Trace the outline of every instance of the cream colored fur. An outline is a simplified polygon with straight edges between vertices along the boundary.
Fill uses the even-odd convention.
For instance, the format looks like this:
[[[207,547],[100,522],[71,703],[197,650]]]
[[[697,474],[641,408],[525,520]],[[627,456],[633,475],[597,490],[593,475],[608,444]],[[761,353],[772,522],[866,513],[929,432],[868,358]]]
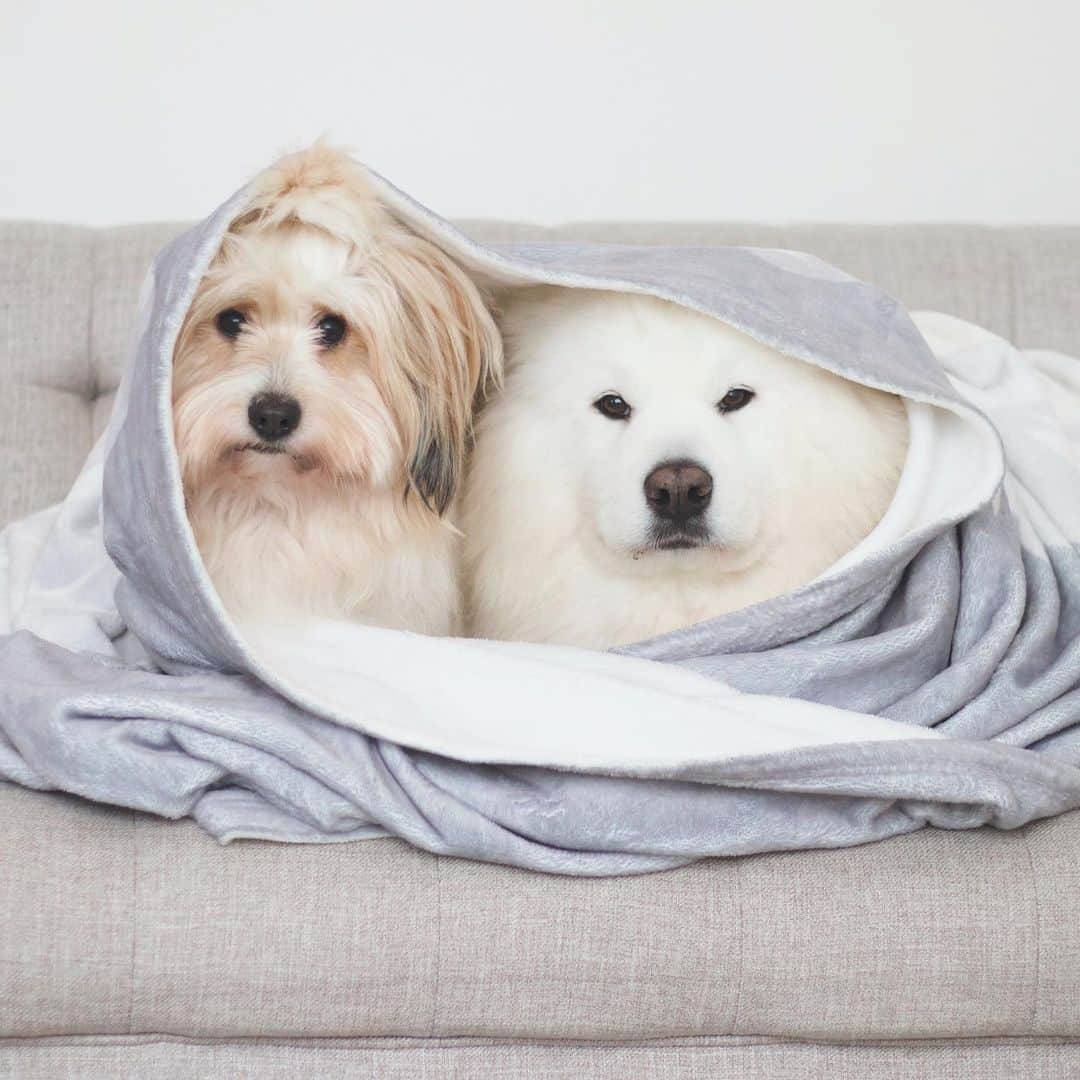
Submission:
[[[443,520],[460,478],[476,394],[499,375],[502,343],[482,299],[466,275],[438,249],[398,225],[377,201],[363,169],[340,151],[319,144],[279,162],[253,181],[250,206],[233,225],[200,286],[173,355],[175,434],[190,521],[207,570],[227,609],[237,617],[303,612],[439,634],[457,630],[461,604],[455,575],[457,532]],[[266,391],[290,395],[303,409],[297,430],[269,451],[248,422],[249,401]],[[326,315],[340,315],[348,329],[340,344],[324,345],[317,326]],[[228,308],[244,314],[243,330],[232,340],[219,330],[215,319]]]

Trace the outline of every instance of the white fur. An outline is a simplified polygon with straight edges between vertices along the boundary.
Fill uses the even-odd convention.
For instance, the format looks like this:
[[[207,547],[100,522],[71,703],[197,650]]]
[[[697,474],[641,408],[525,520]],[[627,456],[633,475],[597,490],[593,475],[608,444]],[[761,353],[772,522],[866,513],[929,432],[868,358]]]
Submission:
[[[654,636],[782,594],[815,578],[871,531],[890,503],[906,454],[907,422],[901,400],[777,353],[718,321],[655,298],[540,288],[508,300],[504,321],[508,369],[504,392],[482,414],[463,501],[469,618],[475,636],[608,648]],[[706,514],[709,543],[693,550],[656,550],[650,543],[651,513],[644,497],[644,479],[656,465],[688,458],[711,472],[715,492]],[[609,420],[593,407],[608,392],[620,394],[634,409],[628,421]],[[757,396],[741,410],[721,416],[716,404],[735,386],[751,387]]]

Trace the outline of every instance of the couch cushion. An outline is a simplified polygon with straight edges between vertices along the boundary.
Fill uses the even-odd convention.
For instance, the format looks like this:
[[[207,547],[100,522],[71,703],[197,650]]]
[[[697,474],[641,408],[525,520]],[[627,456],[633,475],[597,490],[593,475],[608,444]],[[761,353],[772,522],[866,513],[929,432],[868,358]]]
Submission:
[[[428,855],[393,839],[310,847],[248,842],[220,847],[189,823],[174,823],[0,784],[0,909],[7,914],[0,942],[0,1036],[170,1032],[193,1037],[466,1036],[594,1040],[725,1035],[764,1035],[825,1040],[1047,1035],[1080,1037],[1080,924],[1074,909],[1080,882],[1080,812],[1010,833],[926,831],[862,848],[705,861],[683,869],[641,877],[600,880],[565,878]]]
[[[0,484],[0,523],[56,500],[65,493],[86,452],[90,437],[89,401],[93,390],[88,345],[91,297],[93,230],[15,223],[0,229],[0,370],[4,390],[0,446],[5,466]]]

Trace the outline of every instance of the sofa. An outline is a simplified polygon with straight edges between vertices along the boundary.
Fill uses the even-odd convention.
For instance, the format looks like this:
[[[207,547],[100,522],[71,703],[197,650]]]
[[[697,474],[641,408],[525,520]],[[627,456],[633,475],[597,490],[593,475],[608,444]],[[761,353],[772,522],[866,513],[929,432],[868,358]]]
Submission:
[[[221,847],[193,825],[0,784],[0,1078],[125,1077],[617,1078],[1080,1077],[1080,812],[1010,832],[929,830],[849,850],[778,853],[700,862],[682,869],[616,880],[566,878],[430,855],[393,839],[315,846],[241,842]],[[128,348],[140,278],[155,251],[181,227],[167,224],[101,229],[14,222],[0,225],[0,371],[4,377],[0,525],[62,497],[105,420]],[[464,229],[481,239],[572,238],[641,243],[743,243],[808,250],[895,294],[911,308],[937,308],[984,325],[1024,345],[1080,353],[1080,228],[941,226],[786,226],[597,223],[547,229],[510,223],[470,222]]]

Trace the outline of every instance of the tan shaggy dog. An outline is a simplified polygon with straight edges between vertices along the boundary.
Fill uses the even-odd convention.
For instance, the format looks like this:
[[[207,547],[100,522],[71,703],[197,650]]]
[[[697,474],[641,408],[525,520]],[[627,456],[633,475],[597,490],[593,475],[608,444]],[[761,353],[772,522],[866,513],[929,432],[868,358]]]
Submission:
[[[460,481],[475,397],[500,372],[500,338],[482,298],[468,277],[442,251],[398,224],[378,201],[365,170],[344,153],[321,144],[284,158],[254,180],[248,209],[232,224],[194,299],[175,348],[173,396],[175,435],[189,517],[205,566],[227,610],[241,618],[299,613],[356,619],[438,635],[457,630],[460,605],[455,570],[457,533],[444,519]]]

